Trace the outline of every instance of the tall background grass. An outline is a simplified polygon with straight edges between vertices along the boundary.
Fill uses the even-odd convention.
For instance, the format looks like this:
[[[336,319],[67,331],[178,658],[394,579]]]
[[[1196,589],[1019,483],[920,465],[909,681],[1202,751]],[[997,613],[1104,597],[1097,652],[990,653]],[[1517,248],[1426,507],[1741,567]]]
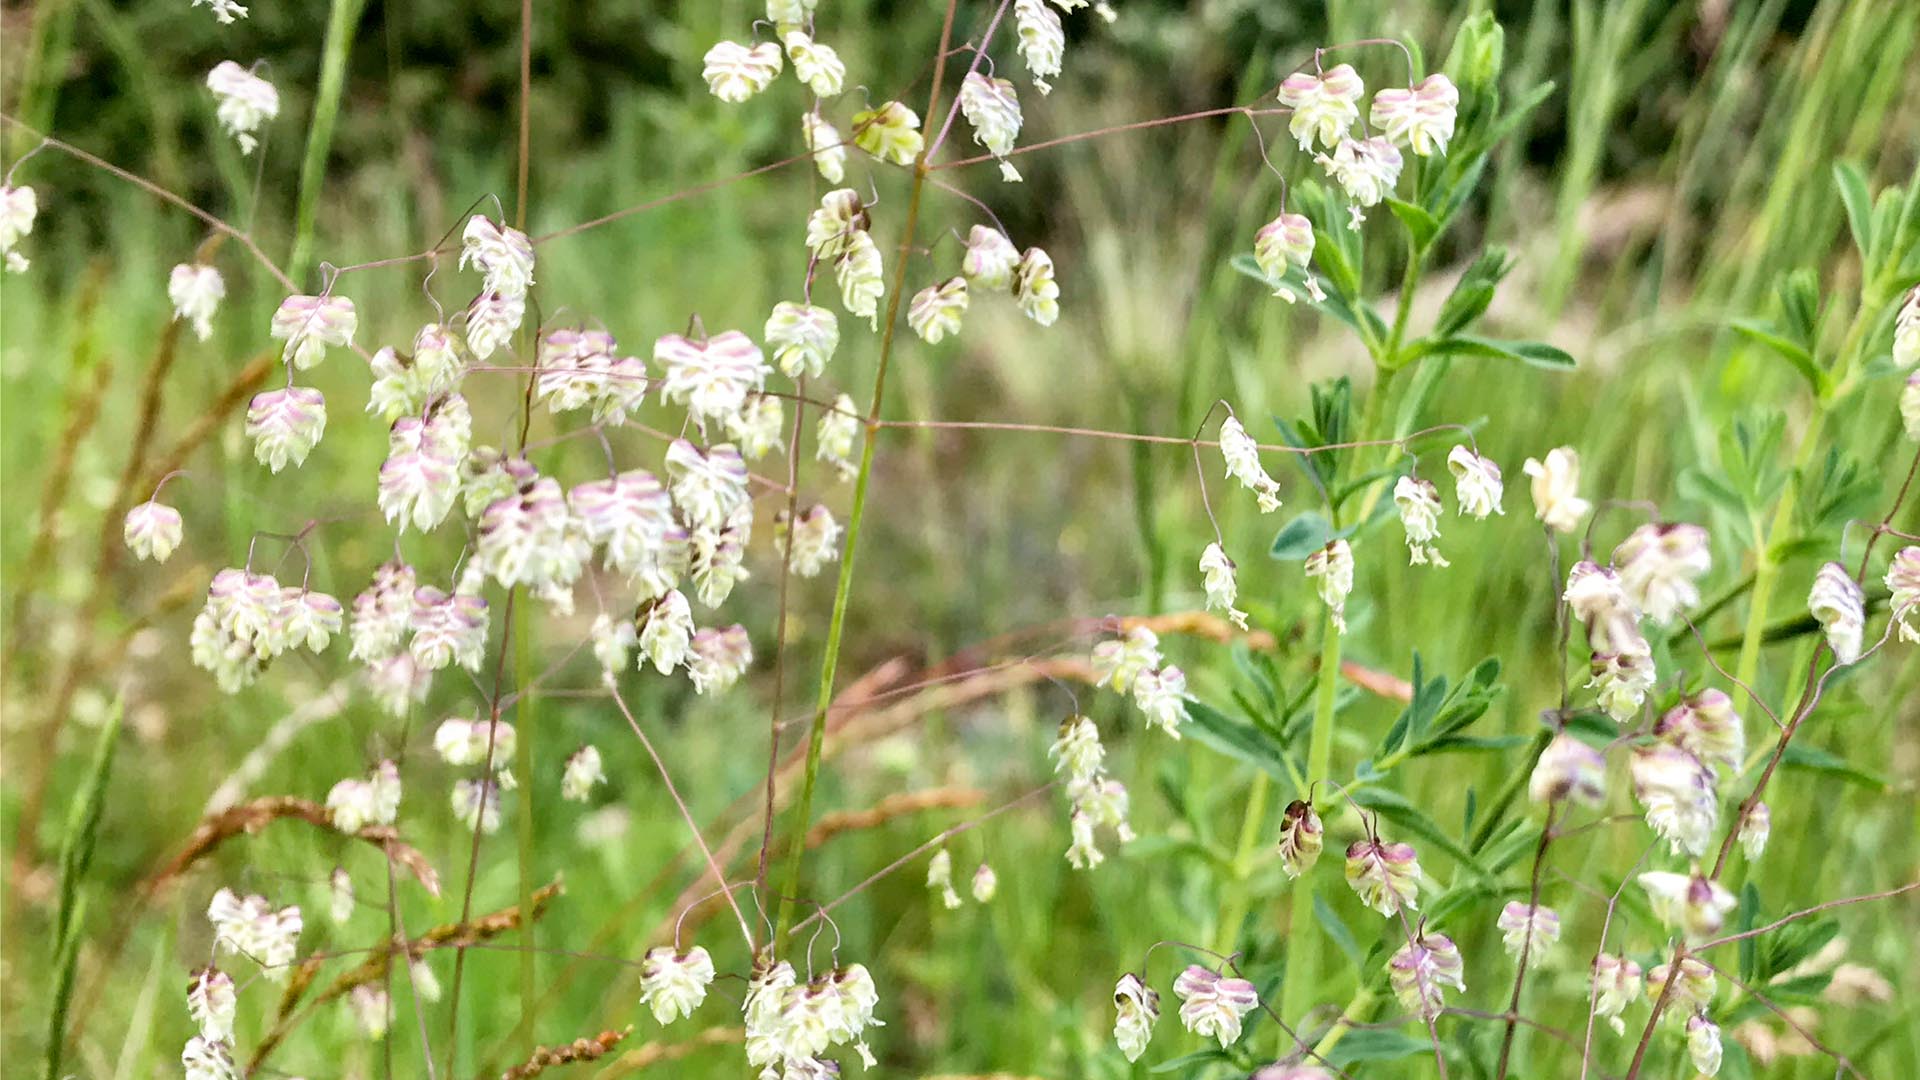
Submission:
[[[1480,448],[1505,463],[1571,442],[1595,492],[1705,517],[1683,481],[1735,417],[1762,406],[1801,416],[1798,375],[1726,330],[1732,316],[1765,313],[1780,275],[1810,265],[1836,295],[1855,285],[1830,163],[1845,158],[1882,183],[1908,180],[1920,149],[1920,7],[1894,0],[1649,3],[1130,3],[1112,29],[1073,40],[1058,91],[1029,105],[1028,139],[1256,98],[1320,42],[1391,35],[1441,52],[1459,18],[1488,6],[1504,21],[1510,90],[1552,79],[1558,88],[1499,157],[1458,246],[1485,238],[1513,249],[1519,264],[1490,319],[1579,356],[1572,375],[1455,361],[1431,411],[1479,427]],[[5,834],[9,844],[0,1061],[40,1060],[62,925],[84,919],[66,1035],[68,1069],[95,1078],[164,1075],[187,1033],[181,974],[207,954],[203,887],[147,898],[134,887],[184,841],[215,789],[291,714],[317,718],[262,762],[247,791],[315,796],[396,744],[392,725],[326,671],[287,664],[246,694],[226,699],[183,663],[190,610],[211,570],[242,558],[253,532],[369,505],[382,440],[351,436],[366,375],[342,355],[316,373],[335,410],[329,435],[294,486],[266,477],[230,419],[193,455],[174,495],[189,522],[190,546],[163,569],[122,567],[96,548],[144,410],[157,407],[155,447],[171,446],[263,345],[275,286],[225,251],[230,297],[209,343],[169,336],[165,273],[205,239],[195,221],[100,173],[50,153],[28,165],[42,201],[30,275],[6,279],[0,341],[6,529]],[[342,264],[425,249],[481,194],[513,199],[519,5],[502,0],[255,5],[237,29],[178,3],[47,0],[5,13],[5,110],[252,228],[274,257]],[[1302,412],[1308,382],[1369,367],[1348,342],[1227,267],[1279,203],[1245,122],[1117,135],[1023,158],[1024,185],[999,189],[988,165],[971,178],[1020,241],[1045,244],[1061,268],[1064,319],[1047,335],[979,307],[958,347],[907,352],[886,411],[891,416],[1015,420],[1185,435],[1223,395],[1267,438],[1266,416]],[[950,913],[928,904],[912,870],[843,909],[844,954],[874,963],[887,1003],[883,1056],[890,1073],[1123,1073],[1105,1042],[1110,980],[1155,939],[1215,940],[1221,899],[1190,861],[1233,842],[1247,770],[1199,746],[1113,737],[1145,833],[1174,837],[1128,853],[1141,872],[1075,874],[1064,866],[1059,808],[1042,800],[955,844],[960,865],[991,859],[1003,884],[994,904]],[[1072,617],[1194,609],[1203,522],[1186,451],[980,432],[895,432],[884,436],[842,671],[964,662],[983,639]],[[786,155],[798,99],[729,110],[699,84],[699,54],[758,14],[745,0],[535,6],[529,232],[543,233]],[[541,293],[637,342],[686,323],[751,327],[800,284],[797,225],[817,191],[786,171],[637,216],[542,248]],[[1789,772],[1773,806],[1776,848],[1755,878],[1763,892],[1863,893],[1914,878],[1920,665],[1899,653],[1872,678],[1842,686],[1804,740],[1860,768]],[[1548,572],[1525,513],[1514,512],[1436,579],[1375,551],[1348,659],[1405,678],[1413,650],[1447,673],[1498,654],[1510,683],[1488,730],[1529,733],[1558,695]],[[695,873],[665,791],[604,705],[545,704],[553,747],[595,741],[613,785],[595,812],[553,811],[534,820],[540,876],[564,875],[569,891],[542,922],[541,947],[638,957]],[[903,790],[979,791],[990,805],[1034,783],[1066,695],[1045,683],[924,715],[908,733],[848,748],[827,775],[822,806],[862,808]],[[667,719],[674,768],[700,820],[713,821],[762,779],[765,683],[715,702],[643,680],[636,706]],[[1920,1072],[1914,904],[1852,910],[1844,932],[1906,994],[1888,1007],[1829,1012],[1820,1033],[1876,1077]],[[915,78],[938,33],[939,4],[827,0],[834,42],[877,99]],[[540,954],[538,1040],[552,1043],[637,1020],[635,976],[604,961]],[[318,908],[325,872],[349,853],[281,825],[222,852],[213,876]],[[269,57],[284,109],[255,160],[218,135],[200,80],[217,60]],[[468,957],[462,1068],[516,1061],[518,958],[483,950]],[[406,1004],[384,1049],[354,1039],[346,1016],[324,1011],[276,1059],[294,1074],[417,1073]],[[970,810],[936,809],[837,837],[810,865],[809,893],[829,898]],[[1241,559],[1245,601],[1275,633],[1283,701],[1309,690],[1293,567]],[[1497,758],[1449,757],[1408,771],[1406,794],[1441,822],[1459,822],[1505,780]],[[58,887],[71,803],[88,797],[98,728],[124,725],[75,917]],[[409,274],[357,283],[365,342],[403,341],[426,307]],[[796,588],[789,621],[787,711],[802,710],[831,595],[816,581]],[[388,543],[374,520],[333,531],[314,580],[346,596]],[[413,837],[457,887],[438,904],[403,891],[411,927],[453,919],[467,837],[452,826]],[[1244,680],[1220,646],[1177,645],[1201,698],[1225,701]],[[514,903],[516,872],[506,858],[482,859],[475,911]],[[1264,551],[1271,525],[1238,505],[1222,514],[1229,550]],[[327,63],[339,75],[338,117],[327,146],[306,137]],[[1345,729],[1375,737],[1399,706],[1361,694],[1347,706]],[[1873,460],[1895,432],[1882,419],[1833,431],[1837,443]],[[715,1045],[659,1068],[733,1076],[738,1049]],[[415,748],[408,799],[440,800],[442,768]],[[1762,666],[1762,690],[1778,697],[1794,654],[1783,645]],[[359,939],[321,929],[309,947],[363,946],[386,925],[363,917]],[[1115,702],[1080,691],[1105,730],[1127,731]],[[838,379],[862,387],[872,350],[852,349]],[[1802,590],[1818,559],[1789,562],[1782,595]],[[1413,300],[1417,322],[1446,294],[1444,273]],[[1829,1076],[1831,1065],[1803,1059],[1766,1075]],[[1362,66],[1370,85],[1395,77],[1390,54]],[[628,1048],[688,1038],[645,1025]],[[972,220],[951,203],[925,237]],[[1254,914],[1270,942],[1284,908]],[[1632,862],[1625,836],[1603,865]],[[1723,614],[1710,639],[1742,629]],[[1408,1061],[1378,1075],[1424,1075]]]

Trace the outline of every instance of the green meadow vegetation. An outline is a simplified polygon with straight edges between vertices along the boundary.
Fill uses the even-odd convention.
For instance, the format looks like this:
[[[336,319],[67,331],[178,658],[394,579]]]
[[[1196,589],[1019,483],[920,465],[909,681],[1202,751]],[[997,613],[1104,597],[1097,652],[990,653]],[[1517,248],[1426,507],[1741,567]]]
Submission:
[[[810,978],[865,965],[883,1022],[824,1051],[848,1077],[1208,1077],[1906,1077],[1920,1074],[1920,667],[1892,569],[1920,538],[1920,389],[1920,6],[1900,0],[1128,1],[1064,11],[1065,60],[1043,95],[1016,51],[1018,0],[820,0],[809,19],[848,70],[822,111],[857,145],[882,102],[909,104],[925,139],[890,164],[852,147],[842,183],[810,167],[797,120],[818,102],[790,69],[739,104],[712,93],[702,60],[716,41],[779,42],[761,2],[256,1],[231,25],[185,0],[41,0],[0,15],[0,172],[38,197],[22,272],[0,275],[0,456],[5,461],[0,1072],[123,1080],[178,1076],[190,1038],[220,1042],[235,1074],[265,1077],[750,1076],[756,956]],[[773,357],[768,311],[802,298],[838,313],[839,344],[824,372],[765,378],[785,420],[752,471],[743,581],[693,621],[744,627],[753,655],[736,682],[662,674],[645,659],[651,600],[595,552],[554,597],[510,576],[488,500],[404,531],[382,510],[391,416],[367,407],[377,349],[412,350],[422,323],[464,324],[482,277],[461,255],[473,215],[533,238],[525,321],[459,384],[473,444],[523,459],[568,490],[724,437],[671,391],[653,342],[740,330]],[[416,566],[420,584],[483,598],[484,652],[389,709],[343,629],[222,691],[193,629],[217,573],[241,566],[348,608],[389,559]],[[1352,188],[1290,135],[1282,79],[1344,62],[1375,92],[1443,72],[1458,89],[1458,124],[1351,226]],[[549,407],[544,336],[559,328],[610,332],[652,381],[623,424]],[[1622,631],[1566,597],[1583,560],[1623,570],[1651,678],[1620,708],[1589,680]],[[873,326],[844,303],[837,248],[808,250],[809,217],[847,188],[884,263]],[[248,402],[295,382],[325,395],[325,438],[283,470],[258,458]],[[207,913],[220,889],[302,909],[296,952],[278,965],[219,944]],[[1070,865],[1070,808],[1098,810],[1056,741],[1074,716],[1097,729],[1123,828],[1100,821],[1098,867]],[[352,299],[354,343],[296,371],[269,330],[289,293]],[[955,102],[968,71],[1016,83],[1022,116],[1009,183]],[[207,71],[256,61],[280,97],[249,154],[220,123]],[[1051,256],[1058,321],[1035,317],[1030,263],[997,289],[962,263],[977,227]],[[1703,772],[1708,822],[1690,854],[1651,827],[1669,749]],[[718,973],[690,1015],[662,1024],[646,956],[701,945]],[[1250,984],[1231,1039],[1181,1017],[1187,965]],[[1162,713],[1110,661],[1144,629],[1186,682]],[[1577,452],[1577,523],[1548,529],[1526,460]],[[348,821],[328,794],[391,761],[402,783],[398,814]],[[1442,565],[1410,565],[1401,477],[1434,484]],[[176,317],[170,271],[214,265],[226,288],[204,338]],[[141,559],[124,521],[158,489],[185,524],[170,558]],[[1222,462],[1229,414],[1251,435],[1283,506],[1268,514]],[[1144,1054],[1116,1046],[1116,983],[1131,972],[1159,998]],[[232,1032],[213,1040],[185,992],[210,963],[234,982]],[[839,523],[818,574],[789,571],[801,512],[818,503]],[[972,279],[959,330],[927,342],[916,293]],[[1589,975],[1602,953],[1643,973],[1617,1033]],[[1500,513],[1469,514],[1453,455],[1499,465]],[[1283,211],[1311,225],[1311,260],[1257,253],[1256,236]],[[1367,898],[1373,843],[1414,849],[1417,879]],[[1507,905],[1553,908],[1558,940],[1503,949]],[[513,743],[449,755],[443,721],[510,721]],[[1199,565],[1210,543],[1228,555],[1238,596],[1223,609]],[[1343,613],[1313,571],[1337,546],[1353,560]],[[562,773],[590,745],[605,777],[571,799]],[[497,783],[497,832],[449,803]],[[1681,592],[1664,620],[1633,583],[1650,558],[1654,586]],[[578,542],[559,532],[518,542],[537,566]],[[1739,739],[1687,733],[1724,702]],[[1668,970],[1710,964],[1710,1001]],[[849,424],[851,452],[825,446],[820,419]],[[1597,774],[1556,761],[1569,743],[1598,756]],[[1764,851],[1740,826],[1765,801]],[[1303,812],[1324,852],[1297,855]]]

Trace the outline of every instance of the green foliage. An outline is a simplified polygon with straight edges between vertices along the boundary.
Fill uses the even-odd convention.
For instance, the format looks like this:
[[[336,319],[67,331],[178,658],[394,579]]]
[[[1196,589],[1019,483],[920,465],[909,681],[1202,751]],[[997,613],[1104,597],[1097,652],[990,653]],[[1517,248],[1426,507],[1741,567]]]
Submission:
[[[44,1078],[51,1080],[61,1076],[69,1014],[80,950],[85,939],[87,898],[80,892],[95,855],[123,718],[124,704],[117,699],[110,709],[97,738],[90,766],[74,795],[62,835],[59,858],[58,896],[51,938],[51,973]]]

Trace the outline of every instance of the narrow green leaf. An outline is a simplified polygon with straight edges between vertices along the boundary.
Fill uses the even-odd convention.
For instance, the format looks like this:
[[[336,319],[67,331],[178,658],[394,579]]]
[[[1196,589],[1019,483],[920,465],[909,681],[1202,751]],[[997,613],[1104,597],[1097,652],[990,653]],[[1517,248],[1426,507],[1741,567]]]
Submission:
[[[1316,919],[1336,945],[1348,958],[1356,969],[1363,965],[1363,955],[1351,931],[1338,914],[1326,901],[1322,895],[1316,892],[1313,899],[1313,912]]]
[[[1258,727],[1234,718],[1203,702],[1190,700],[1186,705],[1190,723],[1185,729],[1195,740],[1224,755],[1254,766],[1283,781],[1290,779],[1279,747]]]
[[[1731,328],[1743,337],[1766,348],[1786,361],[1798,371],[1816,393],[1823,392],[1827,376],[1819,367],[1810,352],[1803,346],[1793,341],[1768,324],[1751,319],[1734,319],[1730,324]]]
[[[1870,275],[1873,271],[1875,262],[1873,205],[1865,175],[1857,165],[1851,162],[1841,161],[1833,164],[1834,179],[1844,205],[1850,231]]]
[[[1576,360],[1562,349],[1539,342],[1518,342],[1490,339],[1467,335],[1455,335],[1450,337],[1423,340],[1410,349],[1409,358],[1414,359],[1437,355],[1459,355],[1518,361],[1537,367],[1568,371],[1577,365]]]
[[[1483,752],[1507,749],[1530,742],[1529,736],[1519,735],[1491,736],[1470,736],[1448,735],[1431,739],[1421,744],[1411,756],[1421,756],[1451,752]]]
[[[1444,338],[1456,335],[1480,318],[1490,304],[1498,285],[1512,270],[1515,262],[1504,248],[1493,247],[1484,251],[1462,275],[1442,305],[1433,330],[1433,337]]]
[[[1187,1054],[1153,1066],[1148,1070],[1152,1075],[1173,1072],[1185,1072],[1206,1063],[1234,1061],[1232,1056],[1222,1049],[1217,1047]]]
[[[1432,214],[1420,206],[1389,196],[1385,200],[1390,210],[1408,230],[1416,252],[1424,252],[1439,233],[1442,225]]]
[[[1402,1032],[1384,1029],[1361,1029],[1346,1034],[1328,1054],[1328,1060],[1335,1068],[1343,1068],[1354,1063],[1390,1061],[1432,1052],[1432,1044],[1428,1039],[1416,1038]]]
[[[1304,511],[1282,526],[1268,551],[1272,558],[1284,561],[1300,561],[1324,547],[1336,537],[1334,529],[1324,516],[1315,511]]]
[[[1852,765],[1832,753],[1815,747],[1794,744],[1788,746],[1782,758],[1782,765],[1797,770],[1830,774],[1847,781],[1877,790],[1885,790],[1889,785],[1889,780],[1885,776],[1867,771]]]

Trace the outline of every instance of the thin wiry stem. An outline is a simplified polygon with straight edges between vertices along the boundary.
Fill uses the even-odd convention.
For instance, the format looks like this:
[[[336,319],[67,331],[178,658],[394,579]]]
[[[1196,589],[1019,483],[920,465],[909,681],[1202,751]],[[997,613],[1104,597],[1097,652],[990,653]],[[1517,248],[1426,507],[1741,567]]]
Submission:
[[[1709,940],[1695,947],[1696,953],[1720,946],[1763,935],[1799,920],[1830,909],[1892,898],[1920,888],[1920,880],[1890,889],[1874,893],[1847,897],[1825,902],[1794,912],[1763,926]]]
[[[989,20],[980,40],[973,48],[973,55],[962,82],[977,71],[1006,12],[1012,4],[1012,0],[1001,0]],[[960,96],[956,94],[937,134],[926,147],[926,159],[931,162],[945,143],[960,108]]]
[[[787,533],[782,544],[774,647],[773,700],[769,711],[768,766],[766,778],[762,840],[757,862],[755,882],[757,890],[765,891],[773,838],[777,779],[781,731],[780,713],[784,697],[784,664],[789,602],[793,538],[798,504],[798,455],[805,414],[805,403],[796,405],[796,412],[787,451],[788,469]],[[804,396],[807,380],[803,373],[797,384],[799,392]]]
[[[1220,116],[1241,115],[1252,117],[1292,114],[1289,108],[1258,108],[1237,105],[1196,111],[1177,115],[1111,126],[1067,135],[1010,149],[1005,156],[1010,157],[1119,133],[1157,128]],[[934,166],[937,172],[1001,159],[989,154],[982,154]]]
[[[492,699],[488,708],[489,724],[486,756],[482,784],[497,784],[495,769],[496,740],[504,706],[506,657],[515,622],[513,615],[519,599],[519,589],[509,590],[503,613],[501,644],[496,658]],[[450,1076],[457,1075],[458,1033],[465,961],[465,946],[456,948],[453,974],[448,1001],[449,1018],[447,1070]],[[462,893],[461,923],[470,921],[482,839],[485,803],[489,788],[481,787],[479,794],[479,808],[475,816],[469,847],[467,874]]]
[[[727,885],[725,874],[717,863],[686,803],[680,794],[665,763],[623,699],[616,686],[610,685],[610,696],[656,766],[669,793],[704,856],[716,884],[723,892],[736,918],[749,952],[754,951],[755,943],[753,931]]]
[[[187,212],[212,228],[236,240],[290,293],[300,292],[293,281],[279,265],[261,249],[248,233],[155,183],[64,141],[43,134],[11,115],[0,113],[0,121],[41,140],[46,147],[57,150],[86,164],[106,172],[145,191],[158,198]]]
[[[387,882],[387,910],[391,934],[397,949],[396,955],[412,957],[412,949],[398,908],[396,878],[392,860],[388,859],[385,863]],[[436,1074],[421,993],[413,965],[410,961],[407,965],[408,982],[414,998],[414,1007],[421,1047],[422,1058],[428,1080],[436,1080]]]
[[[1538,913],[1542,888],[1542,877],[1547,851],[1555,836],[1553,825],[1560,802],[1549,806],[1547,819],[1536,848],[1530,878],[1530,893],[1527,929],[1517,963],[1513,987],[1507,1010],[1496,1074],[1497,1080],[1504,1080],[1508,1074],[1511,1052],[1515,1037],[1520,1005],[1534,937],[1534,920]]]
[[[1429,993],[1435,1001],[1440,1000],[1441,990],[1430,983],[1425,972],[1416,966],[1414,974],[1421,1001],[1420,1017],[1428,1033],[1435,1059],[1439,1080],[1447,1080],[1448,1075],[1444,1051],[1439,1038],[1436,1022],[1437,1010],[1430,1012],[1426,1007]],[[1409,948],[1417,948],[1415,930],[1407,918],[1404,908],[1396,908],[1396,914],[1401,925]],[[1360,808],[1355,804],[1356,813]]]
[[[1859,1080],[1866,1080],[1865,1076],[1848,1057],[1822,1042],[1810,1031],[1796,1020],[1788,1010],[1784,1009],[1765,995],[1735,975],[1703,959],[1696,957],[1696,961],[1731,984],[1780,1018],[1786,1026],[1792,1030],[1816,1050],[1834,1060],[1837,1066]]]
[[[1629,883],[1633,881],[1640,867],[1653,852],[1659,841],[1655,841],[1647,846],[1611,895],[1607,897],[1598,943],[1594,956],[1587,965],[1589,980],[1589,996],[1585,1029],[1581,1045],[1581,1070],[1579,1080],[1586,1080],[1590,1069],[1593,1031],[1598,999],[1598,984],[1591,978],[1600,957],[1605,951],[1607,939],[1620,898]],[[1562,874],[1564,879],[1584,888],[1584,884]]]
[[[943,844],[950,839],[985,824],[996,817],[1054,788],[1059,781],[1050,781],[1001,805],[974,819],[949,828],[897,858],[835,899],[817,906],[815,913],[792,925],[787,935],[796,934],[869,887],[910,863],[923,854]]]

